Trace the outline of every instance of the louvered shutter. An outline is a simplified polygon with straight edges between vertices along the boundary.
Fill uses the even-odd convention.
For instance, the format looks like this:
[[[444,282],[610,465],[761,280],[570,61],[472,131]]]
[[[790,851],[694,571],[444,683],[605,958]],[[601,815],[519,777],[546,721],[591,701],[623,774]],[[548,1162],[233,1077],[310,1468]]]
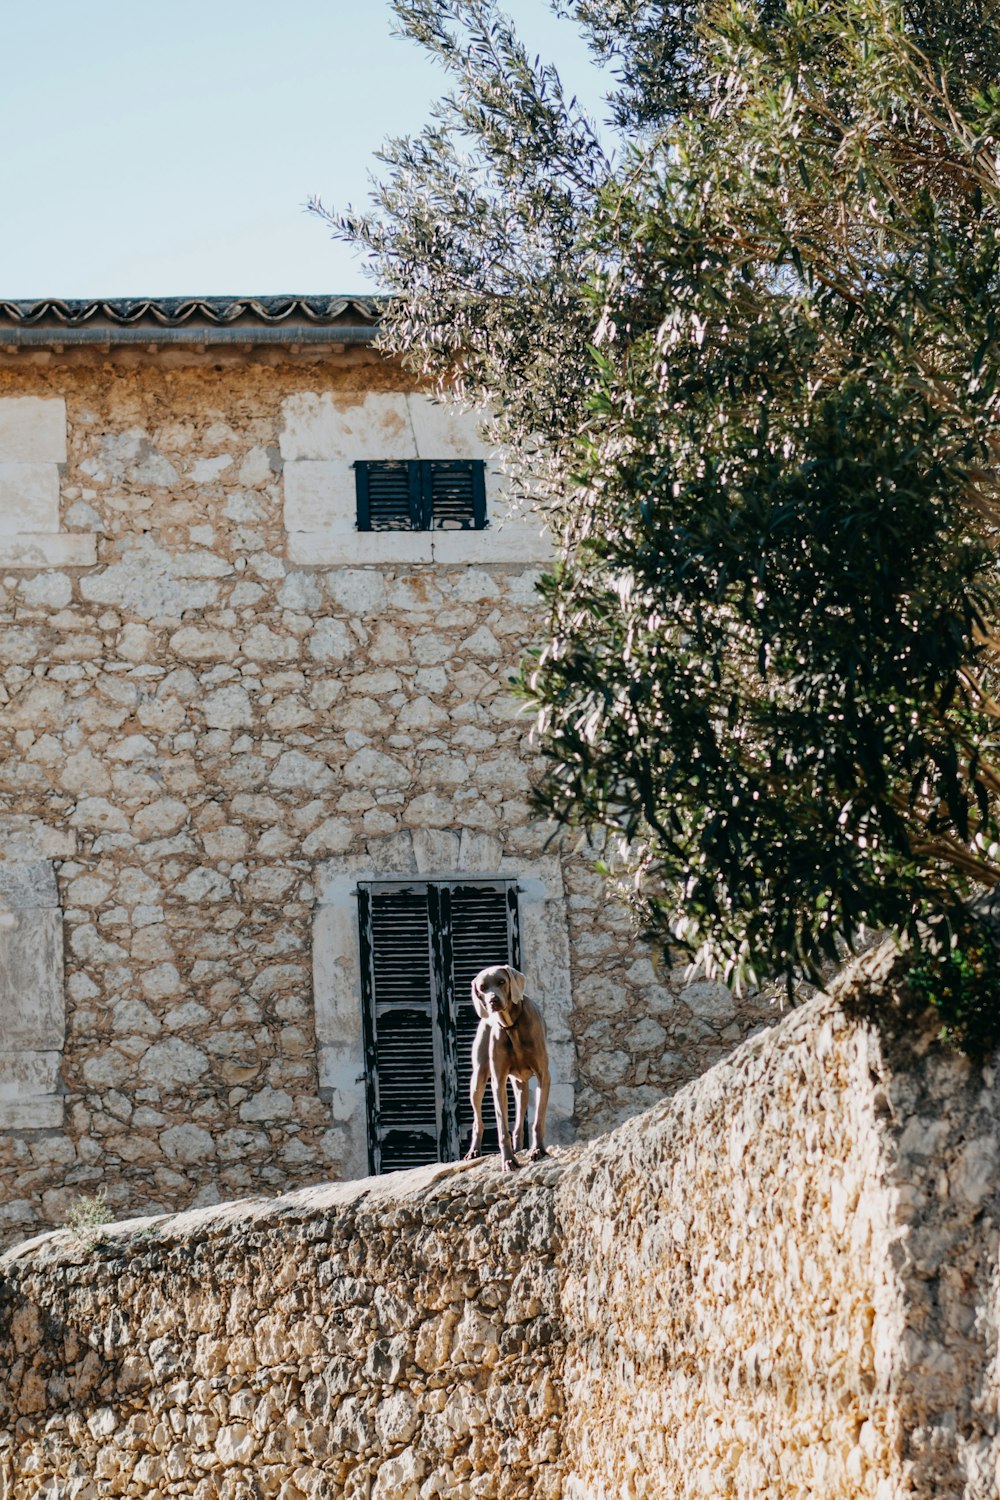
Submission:
[[[359,531],[372,531],[422,529],[421,475],[415,463],[408,461],[358,461],[355,465],[356,476],[357,522]]]
[[[362,461],[355,462],[357,510],[357,526],[360,531],[453,529],[482,529],[486,526],[485,463],[481,460],[434,460]]]
[[[386,1172],[436,1161],[457,1159],[468,1147],[472,1123],[468,1094],[471,1071],[471,1046],[478,1022],[471,1001],[471,979],[482,968],[498,962],[520,966],[516,887],[513,881],[374,883],[358,885],[369,1132],[369,1159],[372,1172]],[[486,1150],[498,1150],[488,1090],[484,1115],[487,1126]]]
[[[426,888],[381,888],[359,887],[359,909],[362,952],[370,1165],[374,1172],[391,1171],[439,1160],[441,1138],[441,1032],[431,959]]]
[[[461,461],[432,461],[427,464],[427,474],[424,485],[425,495],[429,497],[430,526],[437,530],[482,529],[485,525],[485,482],[483,461],[475,460]]]

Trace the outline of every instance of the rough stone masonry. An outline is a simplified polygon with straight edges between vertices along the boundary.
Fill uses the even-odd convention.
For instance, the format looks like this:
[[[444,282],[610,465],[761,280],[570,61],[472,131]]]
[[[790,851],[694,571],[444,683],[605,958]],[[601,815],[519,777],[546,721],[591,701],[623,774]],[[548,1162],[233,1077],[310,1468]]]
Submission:
[[[0,305],[0,1226],[0,1245],[66,1219],[79,1199],[104,1189],[117,1215],[178,1209],[367,1171],[355,884],[360,877],[504,874],[522,885],[526,967],[549,1017],[555,1081],[551,1114],[569,1136],[607,1128],[720,1056],[769,1013],[736,1008],[726,989],[656,972],[583,856],[549,843],[527,800],[539,764],[509,680],[541,628],[535,584],[547,556],[536,521],[504,517],[490,464],[492,523],[486,532],[358,534],[353,523],[353,460],[470,453],[476,427],[430,402],[403,372],[363,345],[342,346],[343,328],[281,322],[239,308],[241,345],[211,343],[234,328],[185,323],[184,307],[89,309],[22,309],[15,328]]]
[[[942,1048],[930,1027],[904,1019],[880,1032],[858,1013],[858,993],[891,998],[894,956],[882,950],[833,996],[820,997],[615,1133],[505,1177],[491,1160],[314,1189],[81,1233],[55,1232],[0,1259],[0,1491],[6,1499],[188,1496],[192,1499],[499,1500],[696,1500],[858,1500],[994,1500],[998,1476],[999,1076]]]

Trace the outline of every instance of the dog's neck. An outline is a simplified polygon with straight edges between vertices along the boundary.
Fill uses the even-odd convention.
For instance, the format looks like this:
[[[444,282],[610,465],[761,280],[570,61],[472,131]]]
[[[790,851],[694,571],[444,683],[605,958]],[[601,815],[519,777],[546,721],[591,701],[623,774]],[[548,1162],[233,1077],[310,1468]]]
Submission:
[[[510,1032],[516,1029],[520,1021],[523,1009],[523,1004],[519,1004],[515,1007],[511,1007],[507,1013],[512,1015],[511,1021],[505,1025],[502,1012],[493,1012],[489,1017],[490,1024],[495,1025],[497,1030],[505,1032]]]

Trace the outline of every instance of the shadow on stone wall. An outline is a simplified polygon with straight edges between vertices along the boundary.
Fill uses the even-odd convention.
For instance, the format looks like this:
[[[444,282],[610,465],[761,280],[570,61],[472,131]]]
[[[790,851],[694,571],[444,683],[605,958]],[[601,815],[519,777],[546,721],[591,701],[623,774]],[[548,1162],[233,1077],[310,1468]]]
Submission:
[[[998,1083],[993,1068],[975,1069],[910,1021],[883,1035],[857,1012],[857,994],[893,983],[891,955],[869,955],[857,977],[748,1043],[698,1081],[606,1137],[505,1177],[493,1161],[436,1168],[113,1227],[89,1244],[60,1231],[9,1252],[0,1269],[0,1492],[17,1498],[180,1495],[206,1499],[433,1500],[435,1496],[601,1500],[808,1495],[993,1499],[997,1472]]]

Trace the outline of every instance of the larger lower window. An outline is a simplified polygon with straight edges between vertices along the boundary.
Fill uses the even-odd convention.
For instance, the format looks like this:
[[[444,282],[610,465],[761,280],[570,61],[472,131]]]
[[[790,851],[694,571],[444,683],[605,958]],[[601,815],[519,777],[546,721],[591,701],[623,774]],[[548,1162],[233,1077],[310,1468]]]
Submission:
[[[368,1125],[369,1169],[376,1174],[460,1157],[469,1144],[472,1121],[469,1093],[472,1042],[478,1022],[471,1001],[471,980],[482,967],[506,962],[521,968],[516,881],[458,879],[450,881],[360,882],[358,888]],[[498,1150],[490,1105],[484,1113],[489,1129],[485,1149]]]
[[[358,531],[364,532],[390,530],[478,530],[486,527],[485,465],[483,460],[434,460],[362,461],[355,462]]]

